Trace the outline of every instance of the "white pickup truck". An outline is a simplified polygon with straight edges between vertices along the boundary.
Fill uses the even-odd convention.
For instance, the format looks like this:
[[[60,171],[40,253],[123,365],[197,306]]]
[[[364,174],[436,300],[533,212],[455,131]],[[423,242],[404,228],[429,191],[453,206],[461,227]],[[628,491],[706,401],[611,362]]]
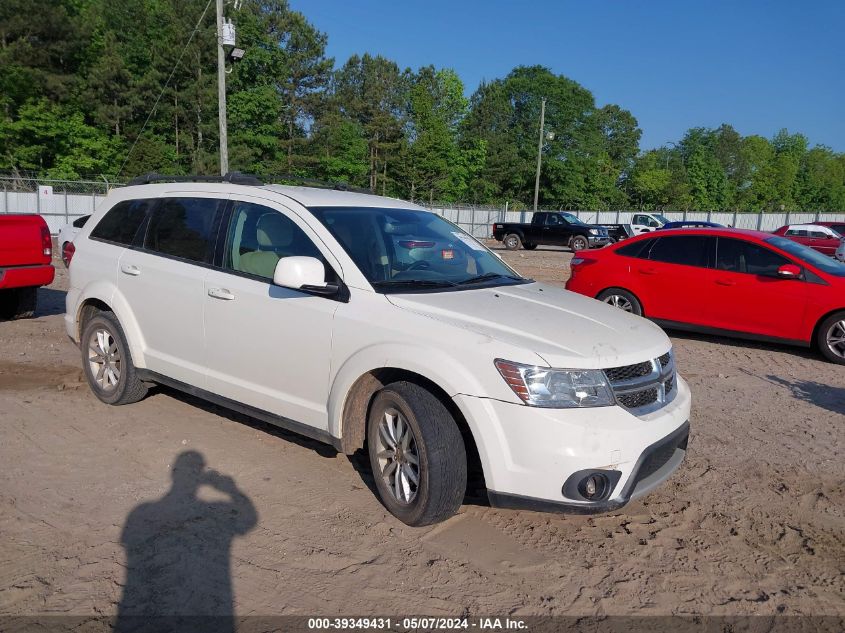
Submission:
[[[631,224],[632,232],[636,235],[657,230],[669,222],[666,217],[657,213],[639,212],[632,215]]]
[[[670,339],[653,323],[592,299],[525,278],[457,226],[420,207],[400,200],[328,189],[261,185],[249,179],[228,177],[222,182],[146,184],[114,189],[74,239],[65,320],[68,335],[79,344],[83,369],[94,394],[105,403],[119,405],[139,401],[154,382],[169,385],[325,442],[346,454],[366,449],[383,506],[408,525],[424,525],[449,518],[464,500],[469,470],[479,469],[493,506],[582,513],[611,511],[646,493],[668,478],[684,458],[689,430],[690,391],[676,370]]]

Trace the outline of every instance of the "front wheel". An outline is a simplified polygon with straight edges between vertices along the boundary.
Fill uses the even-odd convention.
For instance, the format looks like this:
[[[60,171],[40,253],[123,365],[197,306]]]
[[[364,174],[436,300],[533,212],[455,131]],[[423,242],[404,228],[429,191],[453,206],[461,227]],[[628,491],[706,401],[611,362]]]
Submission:
[[[841,311],[831,315],[822,322],[817,331],[817,338],[816,343],[823,356],[828,360],[835,363],[845,365],[845,311]]]
[[[570,243],[570,247],[573,252],[589,249],[589,243],[586,237],[580,236],[576,236],[572,238]]]
[[[389,384],[377,394],[371,407],[367,430],[368,450],[375,483],[382,501],[387,509],[400,520],[411,526],[422,526],[442,521],[453,515],[460,506],[466,490],[467,474],[466,453],[462,436],[454,419],[441,401],[429,391],[418,385],[405,381]]]
[[[620,288],[610,288],[601,292],[596,298],[612,306],[639,316],[643,314],[642,306],[637,297],[628,291]]]

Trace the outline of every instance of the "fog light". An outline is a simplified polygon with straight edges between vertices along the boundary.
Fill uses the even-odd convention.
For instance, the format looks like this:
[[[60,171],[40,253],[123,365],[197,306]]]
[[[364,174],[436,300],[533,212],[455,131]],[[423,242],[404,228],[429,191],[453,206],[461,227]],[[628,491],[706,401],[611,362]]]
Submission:
[[[582,480],[579,487],[581,495],[586,499],[591,500],[604,498],[608,492],[609,482],[606,476],[600,473],[593,473]]]

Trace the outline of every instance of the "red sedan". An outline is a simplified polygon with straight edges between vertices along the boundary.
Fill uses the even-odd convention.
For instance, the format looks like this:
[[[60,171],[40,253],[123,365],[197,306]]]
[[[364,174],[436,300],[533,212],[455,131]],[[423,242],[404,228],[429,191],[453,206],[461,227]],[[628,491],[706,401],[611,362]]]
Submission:
[[[823,225],[802,224],[798,225],[789,225],[783,226],[772,233],[784,237],[809,247],[825,255],[833,257],[840,243],[842,236],[832,228]]]
[[[784,342],[804,346],[816,345],[824,356],[834,363],[845,364],[845,265],[786,238],[766,233],[735,229],[700,229],[644,234],[593,252],[578,252],[571,262],[572,276],[566,285],[567,289],[601,300],[625,310],[648,317],[666,327]]]

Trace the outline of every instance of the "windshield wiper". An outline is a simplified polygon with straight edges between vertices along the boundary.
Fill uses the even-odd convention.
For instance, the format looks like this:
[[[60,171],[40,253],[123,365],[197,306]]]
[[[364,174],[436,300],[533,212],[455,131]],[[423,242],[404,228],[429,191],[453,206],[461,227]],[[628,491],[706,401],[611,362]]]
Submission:
[[[419,287],[424,288],[451,287],[457,285],[455,282],[444,280],[430,280],[408,279],[404,280],[400,279],[393,279],[389,280],[385,280],[372,282],[373,287]]]
[[[504,279],[508,279],[518,281],[524,281],[524,278],[511,275],[505,275],[498,273],[490,272],[463,280],[457,283],[457,285],[464,285],[483,282],[484,281],[501,278]]]

